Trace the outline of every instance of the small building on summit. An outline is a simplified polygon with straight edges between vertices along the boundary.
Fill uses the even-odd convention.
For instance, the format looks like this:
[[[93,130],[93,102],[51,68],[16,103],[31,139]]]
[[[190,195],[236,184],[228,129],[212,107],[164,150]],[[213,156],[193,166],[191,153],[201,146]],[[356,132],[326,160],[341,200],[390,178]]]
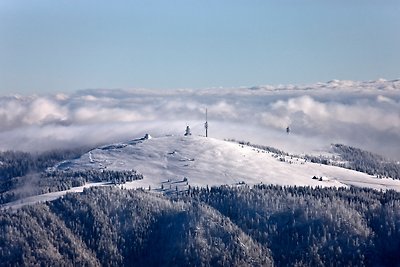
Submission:
[[[188,127],[187,125],[184,136],[191,136],[192,135],[191,132],[189,125]]]

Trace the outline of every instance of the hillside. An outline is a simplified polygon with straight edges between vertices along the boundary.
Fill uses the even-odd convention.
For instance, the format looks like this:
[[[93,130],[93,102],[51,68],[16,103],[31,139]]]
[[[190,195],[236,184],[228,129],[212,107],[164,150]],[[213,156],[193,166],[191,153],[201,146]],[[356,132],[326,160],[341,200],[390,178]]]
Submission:
[[[124,188],[141,188],[152,191],[168,194],[185,191],[192,187],[207,187],[223,185],[242,186],[246,184],[252,185],[265,184],[288,186],[335,187],[345,187],[352,186],[365,187],[381,190],[393,189],[400,192],[400,181],[388,178],[380,178],[353,170],[311,162],[309,158],[292,156],[281,151],[261,146],[256,147],[248,145],[197,136],[184,137],[180,136],[166,136],[150,139],[143,138],[104,146],[91,150],[75,159],[65,160],[50,168],[45,172],[2,180],[2,190],[0,196],[1,208],[6,209],[10,207],[16,209],[28,204],[53,200],[70,192],[81,192],[87,187],[118,185]],[[13,169],[11,165],[7,167]],[[18,164],[14,167],[19,168]]]
[[[252,187],[218,187],[198,189],[194,188],[170,197],[142,190],[123,190],[113,187],[92,188],[84,190],[82,194],[68,194],[64,197],[51,202],[23,207],[15,211],[4,211],[0,213],[0,266],[29,266],[33,265],[50,266],[272,266],[325,266],[333,264],[339,266],[397,266],[399,261],[400,215],[398,208],[399,202],[399,193],[389,190],[385,192],[362,188],[338,189],[299,187],[286,187],[259,185]]]
[[[332,262],[345,266],[395,266],[399,261],[400,216],[397,208],[399,203],[400,180],[382,179],[352,170],[317,163],[276,150],[197,136],[167,136],[151,139],[143,138],[96,148],[75,159],[64,160],[37,177],[51,191],[48,181],[63,182],[61,190],[20,199],[2,205],[0,219],[0,265],[15,266],[39,264],[43,265],[134,266],[325,266]],[[68,187],[77,181],[80,186]],[[134,190],[128,188],[144,188]]]
[[[166,136],[152,139],[140,139],[101,147],[88,152],[78,159],[70,161],[65,161],[55,167],[59,170],[89,170],[93,169],[102,170],[129,170],[133,169],[144,175],[143,179],[126,183],[123,187],[132,188],[150,188],[157,191],[184,190],[191,186],[208,186],[245,184],[266,184],[321,187],[342,186],[358,186],[379,189],[392,189],[400,191],[400,181],[389,179],[379,179],[367,174],[334,166],[329,166],[308,162],[303,159],[290,156],[286,156],[244,145],[231,142],[197,136]]]

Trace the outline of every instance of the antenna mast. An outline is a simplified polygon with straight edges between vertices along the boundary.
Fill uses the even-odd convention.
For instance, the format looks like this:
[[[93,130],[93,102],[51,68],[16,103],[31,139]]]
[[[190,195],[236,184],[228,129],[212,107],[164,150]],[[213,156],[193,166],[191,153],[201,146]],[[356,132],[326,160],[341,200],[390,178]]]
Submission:
[[[208,120],[207,115],[207,107],[206,110],[206,121],[204,125],[206,134],[206,137],[208,137],[208,122],[207,118]]]

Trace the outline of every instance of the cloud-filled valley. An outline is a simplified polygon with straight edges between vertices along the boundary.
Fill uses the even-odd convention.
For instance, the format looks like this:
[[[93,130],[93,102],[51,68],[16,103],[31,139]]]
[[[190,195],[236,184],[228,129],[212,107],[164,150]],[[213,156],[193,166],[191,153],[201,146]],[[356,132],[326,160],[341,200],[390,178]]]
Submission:
[[[186,125],[190,125],[194,134],[199,135],[204,134],[203,126],[206,107],[209,115],[209,135],[219,138],[233,138],[268,145],[295,152],[307,152],[327,147],[332,143],[342,143],[355,146],[385,155],[400,160],[400,80],[391,81],[380,80],[371,82],[333,81],[304,86],[262,86],[247,88],[216,88],[200,90],[184,89],[180,90],[106,89],[81,90],[75,93],[38,96],[0,96],[0,150],[16,150],[37,151],[83,145],[95,145],[133,138],[149,133],[153,135],[182,134]],[[285,130],[288,125],[292,134],[287,135]]]

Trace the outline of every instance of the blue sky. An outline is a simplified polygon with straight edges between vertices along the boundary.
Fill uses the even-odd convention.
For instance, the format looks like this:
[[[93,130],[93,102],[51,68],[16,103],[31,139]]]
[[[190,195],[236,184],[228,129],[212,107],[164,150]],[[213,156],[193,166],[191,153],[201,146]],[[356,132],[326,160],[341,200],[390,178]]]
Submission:
[[[251,86],[265,84],[301,84],[334,79],[373,80],[380,78],[393,79],[400,78],[400,0],[352,0],[256,1],[218,0],[126,1],[40,1],[0,0],[0,95],[18,93],[25,94],[67,92],[88,88],[191,88]]]

